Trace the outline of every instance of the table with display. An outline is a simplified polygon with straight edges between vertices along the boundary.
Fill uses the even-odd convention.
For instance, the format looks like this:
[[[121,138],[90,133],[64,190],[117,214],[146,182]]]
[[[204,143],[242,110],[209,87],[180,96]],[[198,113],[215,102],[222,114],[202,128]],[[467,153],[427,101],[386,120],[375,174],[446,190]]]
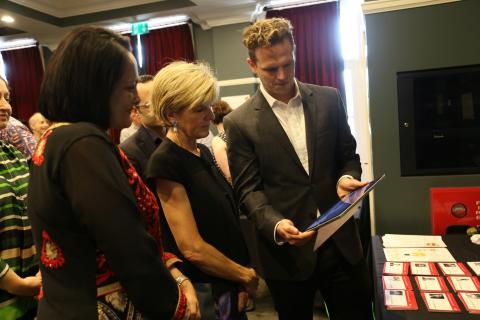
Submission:
[[[429,312],[420,294],[420,290],[414,280],[414,276],[409,276],[411,282],[414,290],[415,296],[418,306],[418,310],[386,310],[384,303],[384,292],[382,282],[382,276],[384,264],[386,258],[383,250],[382,239],[378,236],[372,237],[372,268],[374,288],[375,306],[375,314],[376,320],[427,320],[452,320],[456,319],[461,320],[467,320],[480,319],[480,314],[471,314],[467,312],[464,306],[451,286],[447,284],[448,289],[455,297],[455,299],[461,310],[461,313],[433,312]],[[480,245],[476,245],[471,242],[468,236],[464,235],[447,235],[442,237],[449,250],[457,262],[480,261]]]

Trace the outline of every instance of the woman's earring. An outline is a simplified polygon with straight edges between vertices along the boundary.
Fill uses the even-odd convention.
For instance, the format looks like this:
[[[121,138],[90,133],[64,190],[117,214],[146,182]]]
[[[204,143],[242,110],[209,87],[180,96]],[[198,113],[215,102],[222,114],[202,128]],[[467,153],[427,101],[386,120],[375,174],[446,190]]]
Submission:
[[[176,120],[173,120],[172,124],[173,128],[173,132],[176,133],[177,133],[178,129],[178,124]]]

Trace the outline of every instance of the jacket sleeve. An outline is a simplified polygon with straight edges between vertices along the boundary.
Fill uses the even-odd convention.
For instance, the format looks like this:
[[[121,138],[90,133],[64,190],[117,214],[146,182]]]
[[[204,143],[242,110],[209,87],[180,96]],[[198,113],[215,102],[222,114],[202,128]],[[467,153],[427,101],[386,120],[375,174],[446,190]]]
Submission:
[[[268,241],[275,243],[274,234],[275,226],[280,220],[285,219],[283,215],[271,206],[264,190],[257,157],[254,148],[253,143],[244,135],[239,127],[228,115],[224,120],[224,124],[227,136],[228,145],[227,150],[229,166],[230,167],[235,193],[241,209],[249,216],[253,219],[256,227]]]
[[[163,262],[155,241],[148,233],[138,212],[135,199],[119,161],[111,146],[105,141],[97,137],[86,137],[74,143],[65,154],[61,171],[64,188],[78,221],[87,231],[100,250],[104,253],[111,268],[125,290],[129,298],[145,317],[153,319],[164,319],[179,318],[177,311],[185,312],[185,298]]]

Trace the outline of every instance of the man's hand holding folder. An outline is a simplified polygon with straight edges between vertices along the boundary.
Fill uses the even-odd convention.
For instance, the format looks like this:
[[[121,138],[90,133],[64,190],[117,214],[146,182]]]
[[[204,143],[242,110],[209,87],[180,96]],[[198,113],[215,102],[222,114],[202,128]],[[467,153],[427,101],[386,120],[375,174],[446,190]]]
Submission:
[[[288,219],[284,219],[279,222],[276,231],[279,237],[291,245],[296,246],[302,246],[308,242],[311,238],[315,236],[316,230],[302,232],[297,229],[292,221]]]

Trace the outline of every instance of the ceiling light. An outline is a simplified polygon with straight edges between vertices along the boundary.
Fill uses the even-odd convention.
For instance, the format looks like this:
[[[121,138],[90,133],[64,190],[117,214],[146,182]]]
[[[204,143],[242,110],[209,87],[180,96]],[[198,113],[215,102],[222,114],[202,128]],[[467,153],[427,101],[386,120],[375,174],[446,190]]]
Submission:
[[[12,17],[7,15],[5,15],[1,17],[1,21],[2,21],[6,23],[12,23],[16,20]]]

